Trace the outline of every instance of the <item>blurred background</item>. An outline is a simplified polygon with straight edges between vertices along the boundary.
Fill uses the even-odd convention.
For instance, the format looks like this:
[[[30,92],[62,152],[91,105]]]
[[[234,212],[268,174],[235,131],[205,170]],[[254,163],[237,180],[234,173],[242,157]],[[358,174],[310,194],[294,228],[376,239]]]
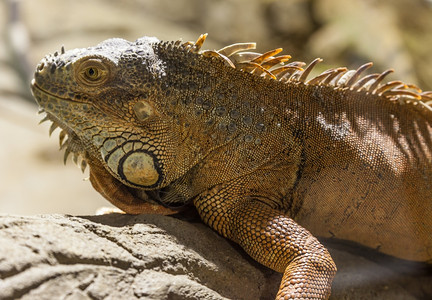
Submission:
[[[375,63],[374,71],[382,71],[390,67],[397,70],[391,79],[397,79],[416,84],[426,90],[432,90],[432,0],[191,0],[125,0],[121,1],[107,0],[0,0],[0,213],[21,214],[63,213],[72,214],[93,214],[97,208],[109,205],[91,186],[87,178],[71,161],[63,166],[63,153],[58,151],[58,131],[54,131],[52,139],[48,137],[49,124],[37,125],[42,116],[37,114],[37,107],[30,93],[29,85],[35,66],[45,54],[59,50],[62,45],[67,49],[92,46],[107,38],[116,37],[133,40],[145,35],[158,37],[163,40],[196,40],[199,34],[208,32],[209,36],[203,48],[208,49],[217,49],[234,42],[257,42],[259,52],[281,47],[296,60],[309,61],[318,56],[325,59],[320,66],[321,70],[337,66],[355,68],[369,60]]]

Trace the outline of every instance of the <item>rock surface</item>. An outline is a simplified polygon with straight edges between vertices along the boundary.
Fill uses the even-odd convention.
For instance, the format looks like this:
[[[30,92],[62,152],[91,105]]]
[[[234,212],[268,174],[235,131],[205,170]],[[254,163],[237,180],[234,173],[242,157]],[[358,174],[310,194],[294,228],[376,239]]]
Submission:
[[[277,290],[281,275],[267,269],[254,262],[237,247],[221,237],[200,222],[187,222],[178,218],[150,215],[133,216],[117,214],[98,216],[84,216],[46,215],[29,217],[0,215],[0,299],[203,299],[273,299]],[[329,248],[340,270],[333,284],[332,299],[425,299],[432,294],[432,275],[421,275],[403,274],[377,264],[363,257],[354,255],[348,252]]]
[[[200,223],[189,223],[174,218],[157,216],[132,216],[115,214],[102,216],[76,217],[57,215],[47,215],[32,217],[2,216],[0,223],[0,243],[2,250],[0,254],[0,299],[14,299],[20,297],[24,299],[123,299],[258,299],[265,299],[264,294],[269,287],[263,272],[253,266],[225,240]],[[276,278],[272,291],[276,291],[278,283]]]

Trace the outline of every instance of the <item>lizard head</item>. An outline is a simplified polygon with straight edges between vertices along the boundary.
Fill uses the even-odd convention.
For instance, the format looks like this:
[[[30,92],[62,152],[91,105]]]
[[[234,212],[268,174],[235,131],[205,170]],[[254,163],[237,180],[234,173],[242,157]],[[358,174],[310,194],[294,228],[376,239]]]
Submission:
[[[165,76],[165,70],[162,62],[155,53],[153,46],[159,43],[158,39],[145,37],[133,42],[120,39],[107,40],[94,47],[67,51],[62,50],[44,58],[38,65],[31,85],[33,94],[42,111],[47,114],[45,119],[53,122],[51,131],[58,127],[62,129],[60,136],[60,143],[65,149],[65,162],[69,153],[82,158],[82,167],[90,166],[90,178],[93,184],[98,180],[100,186],[96,189],[109,199],[114,192],[100,191],[106,186],[111,185],[117,191],[116,198],[131,199],[130,193],[149,200],[145,191],[159,191],[177,179],[186,168],[178,160],[179,153],[175,146],[179,138],[172,129],[173,125],[161,110],[161,77]]]

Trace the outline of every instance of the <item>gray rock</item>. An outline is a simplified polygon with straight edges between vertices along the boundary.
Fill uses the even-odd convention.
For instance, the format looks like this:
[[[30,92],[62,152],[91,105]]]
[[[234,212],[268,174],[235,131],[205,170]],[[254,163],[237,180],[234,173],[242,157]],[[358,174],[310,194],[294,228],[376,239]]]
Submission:
[[[105,216],[77,217],[58,215],[47,215],[32,217],[4,216],[0,217],[0,299],[14,299],[20,297],[24,299],[201,299],[272,299],[276,291],[280,277],[274,280],[273,294],[265,295],[270,288],[263,272],[243,257],[243,253],[234,249],[230,243],[200,223],[190,223],[169,217],[145,215],[135,216],[114,214]]]
[[[188,222],[172,217],[149,215],[134,216],[118,214],[76,217],[61,215],[46,215],[30,217],[0,215],[0,299],[211,299],[273,299],[278,288],[281,275],[261,266],[248,257],[239,247],[223,238],[200,222]],[[334,282],[331,299],[425,299],[432,294],[432,274],[413,275],[403,268],[398,270],[334,246],[330,250],[339,270]]]

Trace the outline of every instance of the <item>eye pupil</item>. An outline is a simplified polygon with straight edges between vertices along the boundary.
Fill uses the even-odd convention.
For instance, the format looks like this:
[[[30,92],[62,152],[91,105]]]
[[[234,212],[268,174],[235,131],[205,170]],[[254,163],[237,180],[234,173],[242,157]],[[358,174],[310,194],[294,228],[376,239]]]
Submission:
[[[91,79],[97,79],[98,77],[98,73],[97,69],[91,67],[86,70],[87,76]]]

